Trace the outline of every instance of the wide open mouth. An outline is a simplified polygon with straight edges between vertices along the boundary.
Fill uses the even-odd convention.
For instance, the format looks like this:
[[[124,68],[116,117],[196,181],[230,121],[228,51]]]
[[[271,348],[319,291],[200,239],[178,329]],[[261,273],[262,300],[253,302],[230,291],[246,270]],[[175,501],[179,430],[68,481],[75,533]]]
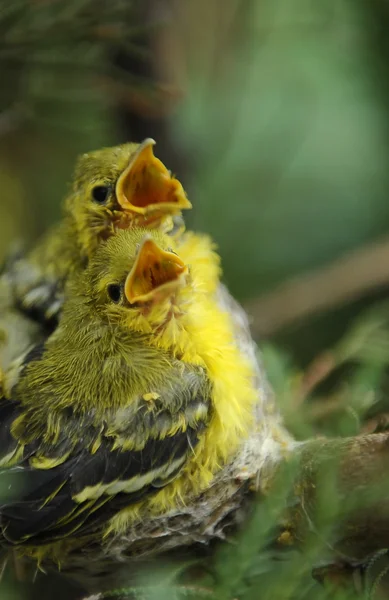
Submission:
[[[120,176],[116,185],[116,194],[117,200],[122,209],[143,215],[156,211],[175,215],[184,209],[190,209],[192,206],[188,199],[180,182],[174,178],[162,162],[154,156],[153,151],[154,140],[148,138],[142,142],[137,150],[132,156],[127,167]]]
[[[147,302],[152,299],[168,296],[172,294],[185,282],[188,268],[178,256],[172,252],[162,250],[151,238],[146,238],[139,250],[136,261],[127,278],[125,284],[125,294],[128,301],[132,304],[140,302]]]

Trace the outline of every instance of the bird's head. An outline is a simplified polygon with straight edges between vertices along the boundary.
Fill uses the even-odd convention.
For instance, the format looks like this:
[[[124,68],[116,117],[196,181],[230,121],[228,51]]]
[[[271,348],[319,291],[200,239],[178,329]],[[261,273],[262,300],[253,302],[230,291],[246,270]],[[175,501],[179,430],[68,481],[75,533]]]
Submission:
[[[84,154],[78,161],[75,172],[73,189],[66,201],[65,210],[76,231],[83,255],[90,258],[101,240],[107,239],[119,229],[128,229],[134,226],[150,229],[159,229],[166,232],[174,227],[174,218],[180,216],[183,209],[190,209],[191,205],[180,182],[172,175],[165,166],[153,153],[153,146],[155,142],[151,139],[146,139],[141,144],[129,143]]]
[[[168,236],[156,230],[146,230],[142,228],[134,228],[119,232],[98,248],[85,273],[87,280],[87,292],[94,309],[104,314],[112,321],[141,332],[160,332],[171,321],[179,321],[186,313],[193,297],[193,284],[188,267],[175,252],[171,246],[173,242]]]

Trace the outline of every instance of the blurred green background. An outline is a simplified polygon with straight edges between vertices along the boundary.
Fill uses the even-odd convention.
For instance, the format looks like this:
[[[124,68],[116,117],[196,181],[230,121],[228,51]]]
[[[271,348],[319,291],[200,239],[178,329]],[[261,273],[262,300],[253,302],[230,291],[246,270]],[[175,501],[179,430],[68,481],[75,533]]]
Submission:
[[[389,309],[375,311],[376,303],[389,295],[389,277],[379,286],[369,284],[369,270],[374,271],[376,264],[355,261],[350,267],[350,280],[364,270],[360,289],[347,296],[348,271],[339,283],[346,292],[336,302],[338,280],[327,286],[327,308],[303,313],[296,295],[293,317],[285,324],[262,330],[254,317],[264,295],[301,276],[314,292],[319,286],[313,276],[357,249],[363,253],[367,244],[386,238],[389,227],[389,4],[388,0],[101,0],[0,0],[0,255],[2,259],[18,239],[29,245],[60,216],[61,199],[66,195],[77,154],[103,146],[151,137],[157,141],[156,154],[182,181],[195,208],[187,219],[188,226],[211,234],[217,242],[223,261],[224,278],[234,295],[247,306],[288,426],[301,439],[314,433],[353,434],[368,426],[372,405],[382,415],[389,411],[384,399],[389,358]]]
[[[389,9],[386,0],[327,0],[321,3],[304,0],[178,0],[116,1],[2,0],[0,4],[0,69],[2,80],[0,99],[0,180],[1,184],[0,249],[2,256],[16,238],[30,243],[60,216],[60,202],[66,193],[76,156],[85,150],[150,136],[157,139],[157,153],[182,180],[195,207],[188,219],[189,226],[212,234],[220,247],[226,283],[240,300],[254,299],[293,276],[321,267],[350,250],[385,234],[389,223],[388,117],[387,48],[385,22]],[[345,311],[335,311],[330,320],[316,319],[276,333],[280,342],[295,352],[297,360],[306,363],[314,352],[334,341],[356,311],[351,306]]]

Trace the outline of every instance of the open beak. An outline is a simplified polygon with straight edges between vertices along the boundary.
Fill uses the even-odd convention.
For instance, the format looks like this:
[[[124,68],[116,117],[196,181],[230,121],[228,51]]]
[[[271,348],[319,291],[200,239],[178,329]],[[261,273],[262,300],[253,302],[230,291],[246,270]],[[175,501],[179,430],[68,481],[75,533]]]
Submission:
[[[119,177],[116,186],[116,198],[123,210],[143,215],[156,212],[164,214],[177,214],[184,209],[190,209],[192,206],[188,199],[180,182],[174,178],[162,162],[154,156],[153,151],[154,140],[148,137],[139,146],[136,152],[132,155],[129,164]]]
[[[135,263],[126,279],[124,291],[127,299],[131,304],[138,303],[144,303],[153,299],[158,300],[173,294],[185,282],[188,269],[181,259],[175,254],[171,252],[162,250],[152,239],[146,238],[139,250]]]

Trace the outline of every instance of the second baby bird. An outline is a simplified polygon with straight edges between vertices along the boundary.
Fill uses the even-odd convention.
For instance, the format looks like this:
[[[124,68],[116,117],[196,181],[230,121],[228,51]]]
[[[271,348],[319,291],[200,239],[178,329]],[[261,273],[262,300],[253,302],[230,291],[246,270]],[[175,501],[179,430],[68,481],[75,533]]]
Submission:
[[[19,308],[41,321],[49,321],[57,316],[61,308],[64,285],[70,274],[83,269],[93,255],[99,244],[120,230],[138,226],[157,228],[166,233],[174,227],[174,218],[180,218],[181,210],[191,208],[181,184],[153,154],[153,139],[147,139],[141,144],[130,143],[102,149],[82,155],[76,164],[71,192],[65,200],[63,219],[49,231],[28,255],[11,263],[8,272],[12,285],[15,301]]]
[[[65,201],[63,218],[58,224],[53,226],[28,254],[14,257],[7,262],[0,280],[0,368],[6,371],[11,363],[35,341],[47,336],[56,324],[62,307],[66,282],[69,276],[84,269],[100,244],[118,231],[140,225],[168,232],[175,228],[179,230],[182,222],[181,211],[191,207],[180,182],[172,176],[166,167],[153,153],[154,140],[148,138],[140,144],[130,143],[91,152],[78,158],[73,178],[72,189]]]

